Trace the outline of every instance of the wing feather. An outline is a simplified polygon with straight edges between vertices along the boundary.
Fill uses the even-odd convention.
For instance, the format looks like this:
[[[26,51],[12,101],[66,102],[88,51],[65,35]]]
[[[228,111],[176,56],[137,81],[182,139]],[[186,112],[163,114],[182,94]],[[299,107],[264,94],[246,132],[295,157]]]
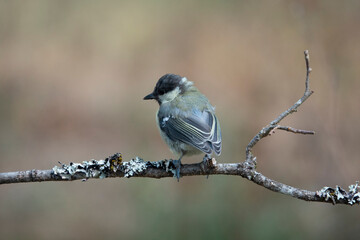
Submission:
[[[159,119],[160,125],[161,130],[165,132],[170,139],[179,141],[191,145],[205,153],[210,154],[214,151],[219,156],[221,152],[221,132],[219,123],[215,115],[207,110],[202,112],[196,112],[190,116],[186,117],[174,117],[170,116]]]

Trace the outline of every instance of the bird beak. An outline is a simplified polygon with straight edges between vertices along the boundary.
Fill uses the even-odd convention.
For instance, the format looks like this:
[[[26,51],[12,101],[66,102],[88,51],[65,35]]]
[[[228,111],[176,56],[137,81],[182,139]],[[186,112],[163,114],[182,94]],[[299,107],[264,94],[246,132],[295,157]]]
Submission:
[[[156,99],[155,95],[153,94],[155,93],[151,93],[149,94],[143,98],[143,100],[147,100]]]

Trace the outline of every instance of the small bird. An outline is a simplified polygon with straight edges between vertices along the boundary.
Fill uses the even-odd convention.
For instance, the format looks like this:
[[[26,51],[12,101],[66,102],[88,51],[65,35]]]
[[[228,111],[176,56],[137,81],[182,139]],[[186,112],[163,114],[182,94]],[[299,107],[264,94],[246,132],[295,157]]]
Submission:
[[[155,99],[159,104],[159,109],[156,115],[156,122],[159,128],[161,137],[166,142],[170,149],[179,159],[172,161],[176,167],[176,172],[174,176],[179,180],[180,174],[181,161],[182,157],[196,154],[205,153],[204,162],[211,158],[212,151],[220,156],[222,145],[220,124],[215,114],[215,108],[210,104],[208,99],[193,85],[193,82],[187,80],[187,78],[174,74],[164,74],[158,81],[152,93],[144,97],[145,100]]]

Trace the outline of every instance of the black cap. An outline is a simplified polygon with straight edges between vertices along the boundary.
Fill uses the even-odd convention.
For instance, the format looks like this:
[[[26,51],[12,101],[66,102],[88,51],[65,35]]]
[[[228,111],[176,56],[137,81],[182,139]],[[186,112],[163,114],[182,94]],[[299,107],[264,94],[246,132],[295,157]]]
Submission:
[[[182,87],[180,83],[182,79],[182,77],[178,75],[174,74],[166,74],[160,78],[157,83],[154,89],[154,91],[143,98],[144,100],[157,99],[158,99],[158,96],[162,95],[169,92],[173,90],[177,87],[180,87],[181,93],[182,91]]]

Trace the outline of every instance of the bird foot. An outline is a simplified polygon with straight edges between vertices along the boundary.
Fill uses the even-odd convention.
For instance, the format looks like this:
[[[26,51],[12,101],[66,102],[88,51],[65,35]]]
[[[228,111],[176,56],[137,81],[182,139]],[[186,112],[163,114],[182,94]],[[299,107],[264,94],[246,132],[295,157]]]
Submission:
[[[211,156],[207,155],[205,155],[202,162],[201,167],[203,172],[208,174],[206,176],[208,179],[209,175],[209,169],[214,168],[214,167],[216,163],[215,159],[211,158]]]
[[[173,163],[176,169],[175,170],[174,177],[176,177],[178,182],[179,182],[179,180],[181,176],[180,176],[181,160],[172,160]]]
[[[211,161],[211,157],[209,155],[205,155],[203,159],[203,164],[206,166],[210,165],[208,164],[209,162],[210,159]]]

